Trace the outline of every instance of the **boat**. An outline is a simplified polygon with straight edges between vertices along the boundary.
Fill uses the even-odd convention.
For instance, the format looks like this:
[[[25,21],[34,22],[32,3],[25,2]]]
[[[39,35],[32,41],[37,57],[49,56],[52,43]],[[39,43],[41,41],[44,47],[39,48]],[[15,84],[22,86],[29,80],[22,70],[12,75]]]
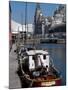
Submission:
[[[47,50],[38,50],[34,48],[35,49],[25,50],[25,52],[22,48],[19,53],[19,56],[18,60],[19,58],[18,62],[19,66],[18,64],[18,73],[22,81],[22,83],[23,81],[25,86],[26,84],[25,88],[28,84],[28,87],[40,87],[53,86],[57,86],[61,85],[62,76],[61,76],[60,72],[56,69],[50,56]]]
[[[47,40],[40,40],[40,43],[57,43],[57,40],[54,40],[51,39]]]
[[[40,43],[55,43],[56,44],[58,39],[56,38],[50,38],[46,39],[42,39],[41,38]]]

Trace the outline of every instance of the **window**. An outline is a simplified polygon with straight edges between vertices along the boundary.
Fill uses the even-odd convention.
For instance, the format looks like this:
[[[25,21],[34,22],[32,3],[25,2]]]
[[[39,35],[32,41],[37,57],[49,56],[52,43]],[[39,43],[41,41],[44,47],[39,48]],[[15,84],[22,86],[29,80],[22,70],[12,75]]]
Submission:
[[[46,55],[43,55],[43,59],[46,59]]]
[[[34,54],[32,58],[34,61],[36,57],[35,56]]]
[[[38,59],[37,58],[37,55],[33,55],[32,58],[34,60]]]

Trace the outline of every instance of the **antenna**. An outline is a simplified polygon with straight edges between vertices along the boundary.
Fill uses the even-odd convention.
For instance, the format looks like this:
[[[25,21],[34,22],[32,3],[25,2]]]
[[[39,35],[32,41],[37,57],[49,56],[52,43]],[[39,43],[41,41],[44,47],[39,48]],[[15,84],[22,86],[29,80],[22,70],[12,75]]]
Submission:
[[[26,20],[27,14],[27,10],[26,12],[27,8],[27,2],[25,2],[25,32],[26,30],[26,21],[27,19]]]

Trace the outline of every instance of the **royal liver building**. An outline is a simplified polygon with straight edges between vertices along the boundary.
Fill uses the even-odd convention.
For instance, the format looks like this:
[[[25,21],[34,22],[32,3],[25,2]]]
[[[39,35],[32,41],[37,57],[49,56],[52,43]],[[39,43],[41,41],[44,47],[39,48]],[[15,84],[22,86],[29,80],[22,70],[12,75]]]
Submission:
[[[47,36],[51,37],[49,36],[54,37],[60,37],[58,38],[62,37],[60,38],[66,38],[66,5],[62,5],[60,4],[58,8],[55,8],[57,9],[53,12],[53,16],[43,16],[40,6],[39,2],[38,4],[37,2],[36,7],[34,19],[34,35],[39,35],[47,37]]]
[[[37,34],[35,35],[40,34],[38,35],[44,34],[44,25],[45,27],[44,23],[45,25],[45,20],[41,10],[40,5],[41,4],[37,3],[35,12],[34,21],[34,34]]]

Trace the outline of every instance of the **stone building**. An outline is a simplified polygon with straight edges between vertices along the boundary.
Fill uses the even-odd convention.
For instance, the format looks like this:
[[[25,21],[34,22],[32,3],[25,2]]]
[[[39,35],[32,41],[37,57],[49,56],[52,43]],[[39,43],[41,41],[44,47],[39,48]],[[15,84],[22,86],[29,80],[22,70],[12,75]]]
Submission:
[[[38,4],[37,2],[36,7],[34,19],[34,35],[38,35],[48,37],[49,36],[50,37],[51,36],[56,37],[54,36],[60,37],[58,36],[65,37],[66,37],[66,5],[59,5],[59,6],[54,12],[53,16],[46,16],[48,17],[44,16],[43,16],[40,6],[39,2]]]
[[[52,23],[50,28],[49,29],[50,35],[51,35],[55,37],[62,38],[66,38],[66,5],[59,5],[59,6],[54,12]]]
[[[45,25],[44,21],[44,17],[41,11],[40,5],[41,4],[37,3],[35,12],[34,21],[34,34],[37,35],[38,34],[39,35],[44,34],[44,23]]]

